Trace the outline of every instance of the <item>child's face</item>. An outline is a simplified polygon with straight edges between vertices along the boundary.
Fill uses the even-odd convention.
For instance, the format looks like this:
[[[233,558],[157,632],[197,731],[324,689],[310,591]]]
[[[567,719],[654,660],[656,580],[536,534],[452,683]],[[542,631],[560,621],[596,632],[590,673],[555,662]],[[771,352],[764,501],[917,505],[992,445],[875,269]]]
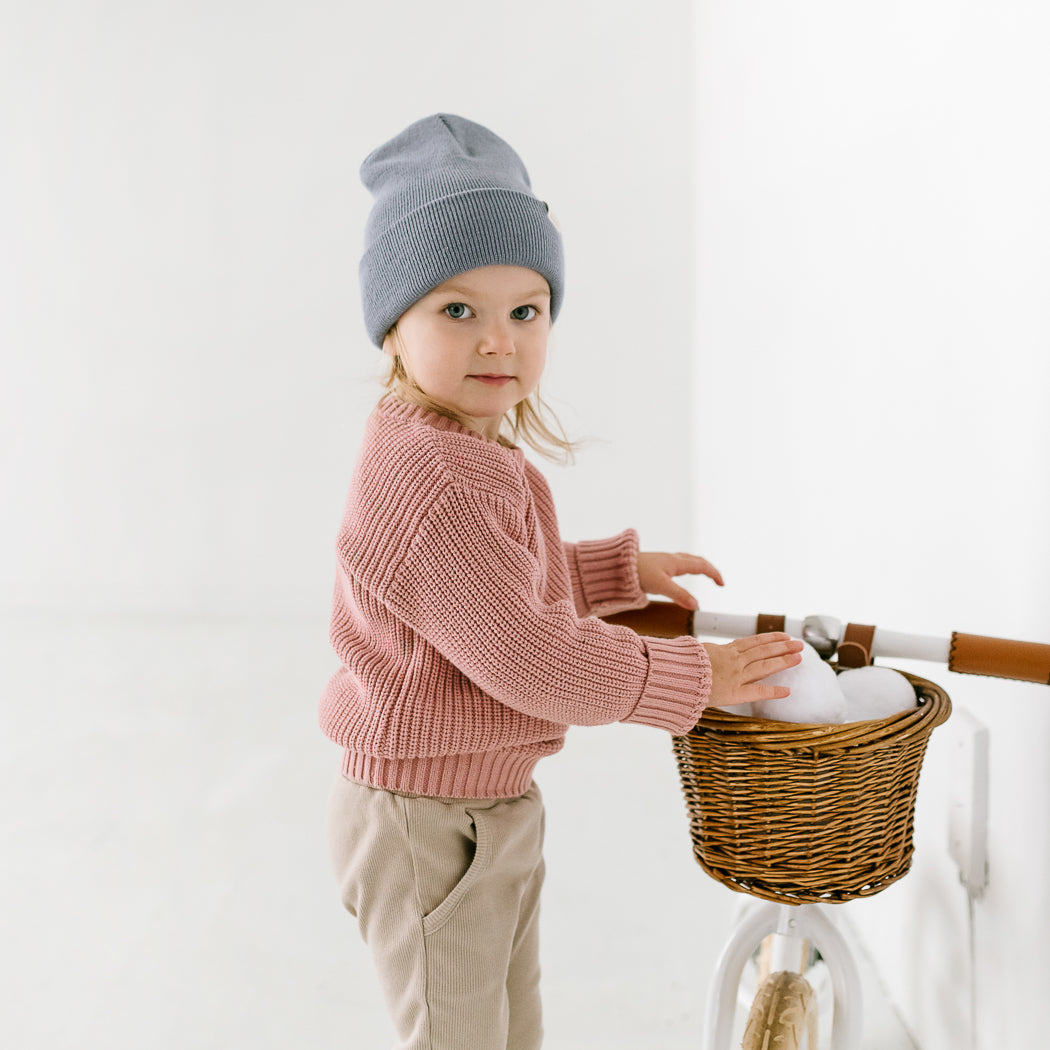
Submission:
[[[399,353],[410,376],[432,400],[468,419],[477,430],[489,438],[497,437],[502,416],[536,390],[544,367],[550,328],[550,290],[545,278],[528,268],[498,265],[471,270],[444,282],[410,307],[397,322],[398,339],[387,338],[384,348],[390,354]]]

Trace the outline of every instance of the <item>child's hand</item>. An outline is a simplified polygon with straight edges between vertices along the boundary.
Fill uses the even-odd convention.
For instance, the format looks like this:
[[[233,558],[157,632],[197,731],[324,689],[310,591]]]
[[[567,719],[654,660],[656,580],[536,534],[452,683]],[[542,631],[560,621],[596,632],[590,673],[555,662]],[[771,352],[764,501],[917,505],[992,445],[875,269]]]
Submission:
[[[721,707],[762,700],[786,698],[791,692],[787,688],[762,684],[762,680],[770,675],[799,664],[802,659],[803,642],[783,633],[775,632],[741,638],[725,645],[704,644],[712,667],[711,705]]]
[[[686,589],[675,583],[673,577],[685,574],[699,574],[707,576],[723,587],[723,580],[718,570],[704,558],[685,553],[642,553],[638,555],[637,563],[639,583],[644,593],[661,595],[671,599],[681,607],[692,610],[699,608],[696,599]]]

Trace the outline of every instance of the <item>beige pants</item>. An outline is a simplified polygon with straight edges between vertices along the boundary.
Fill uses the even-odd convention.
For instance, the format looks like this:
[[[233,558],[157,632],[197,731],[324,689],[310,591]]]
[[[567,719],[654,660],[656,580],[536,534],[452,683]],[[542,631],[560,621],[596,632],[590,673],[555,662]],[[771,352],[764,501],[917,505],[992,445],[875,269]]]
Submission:
[[[445,800],[402,795],[366,787],[339,776],[332,794],[328,837],[344,907],[357,918],[362,936],[370,948],[399,1039],[398,1050],[538,1050],[542,1041],[538,945],[539,896],[544,874],[543,850],[544,814],[540,792],[535,785],[522,797],[509,800]]]

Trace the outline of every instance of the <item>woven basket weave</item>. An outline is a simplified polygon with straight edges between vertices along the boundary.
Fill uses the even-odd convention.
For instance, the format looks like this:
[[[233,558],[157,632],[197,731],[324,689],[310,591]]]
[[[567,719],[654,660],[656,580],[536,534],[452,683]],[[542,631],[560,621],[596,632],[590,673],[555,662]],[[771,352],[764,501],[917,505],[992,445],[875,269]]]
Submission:
[[[915,709],[889,718],[838,725],[804,725],[752,718],[710,709],[690,733],[674,738],[674,749],[684,790],[695,857],[706,872],[730,888],[773,901],[788,903],[848,900],[875,894],[908,872],[913,854],[914,809],[920,771],[930,732],[949,717],[951,706],[947,694],[935,684],[907,673],[920,704]]]

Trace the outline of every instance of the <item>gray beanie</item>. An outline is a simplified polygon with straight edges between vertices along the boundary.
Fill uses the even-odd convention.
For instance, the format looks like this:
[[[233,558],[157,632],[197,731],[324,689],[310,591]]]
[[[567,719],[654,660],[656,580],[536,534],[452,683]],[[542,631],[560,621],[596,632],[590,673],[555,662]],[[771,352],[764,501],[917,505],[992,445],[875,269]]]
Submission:
[[[484,127],[458,116],[439,114],[418,121],[370,154],[362,164],[360,177],[375,199],[366,227],[365,248],[359,270],[366,326],[373,343],[382,348],[384,337],[403,312],[439,284],[463,272],[483,266],[502,264],[526,267],[544,276],[550,286],[552,321],[561,308],[564,282],[561,238],[548,213],[547,206],[533,194],[527,172],[518,154],[503,140]]]

